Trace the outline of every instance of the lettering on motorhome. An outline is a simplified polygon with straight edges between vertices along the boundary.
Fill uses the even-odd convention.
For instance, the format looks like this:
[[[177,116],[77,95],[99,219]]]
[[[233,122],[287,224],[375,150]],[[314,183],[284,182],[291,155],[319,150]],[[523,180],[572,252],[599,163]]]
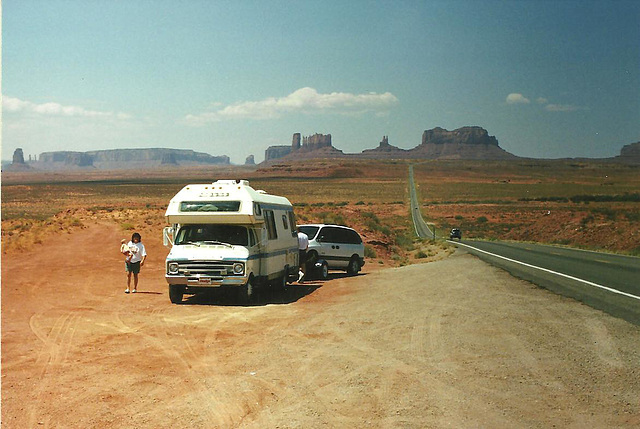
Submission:
[[[229,197],[230,194],[227,192],[203,192],[199,194],[199,197]]]

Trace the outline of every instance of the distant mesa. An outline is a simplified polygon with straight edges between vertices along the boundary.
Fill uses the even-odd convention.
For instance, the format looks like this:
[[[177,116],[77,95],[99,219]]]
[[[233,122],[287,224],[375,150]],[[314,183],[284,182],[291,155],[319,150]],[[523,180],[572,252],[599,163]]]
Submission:
[[[488,131],[481,127],[475,126],[467,126],[451,131],[439,127],[429,130],[425,130],[422,136],[422,145],[426,145],[431,143],[436,144],[456,144],[479,145],[498,146],[498,142],[496,138],[488,134]]]
[[[17,148],[14,152],[13,157],[13,159],[12,163],[17,165],[20,164],[25,164],[23,151],[22,148]]]
[[[625,163],[636,164],[640,164],[640,142],[630,144],[626,145],[622,148],[619,156],[614,159]]]
[[[151,168],[160,166],[221,165],[230,165],[230,159],[227,155],[215,156],[191,150],[157,148],[125,149],[103,150],[83,152],[65,151],[57,151],[41,153],[38,160],[28,164],[32,167],[39,170],[97,169],[117,169],[140,168]]]
[[[451,131],[438,127],[423,132],[421,144],[412,149],[406,150],[390,145],[388,139],[385,135],[377,148],[362,151],[361,157],[372,159],[452,159],[487,160],[517,159],[517,157],[499,147],[498,141],[494,136],[490,136],[485,128],[474,126],[468,126]]]
[[[495,136],[490,136],[487,130],[481,127],[475,126],[467,126],[451,131],[438,127],[433,129],[424,131],[421,144],[415,148],[410,150],[412,157],[418,158],[435,159],[458,159],[481,160],[497,160],[514,159],[519,158],[499,147],[498,141]]]
[[[63,165],[66,167],[93,167],[93,160],[91,156],[84,152],[62,151],[56,152],[45,152],[40,154],[39,161],[33,164],[34,166],[51,165],[58,164]]]
[[[14,152],[12,160],[12,163],[6,166],[3,166],[3,171],[10,171],[14,172],[19,171],[28,171],[33,170],[31,166],[25,162],[24,158],[23,149],[18,147]]]
[[[175,153],[171,152],[167,152],[162,154],[161,165],[178,165],[177,159],[176,158]]]
[[[246,158],[244,166],[245,165],[251,165],[251,166],[255,165],[255,160],[254,155],[250,155]]]
[[[270,146],[265,152],[265,163],[276,159],[289,158],[294,159],[331,158],[344,156],[343,152],[333,147],[331,134],[321,134],[317,133],[310,136],[301,137],[301,133],[294,133],[291,145]]]
[[[491,160],[516,159],[517,157],[499,147],[498,141],[495,136],[490,136],[486,129],[476,126],[468,126],[451,131],[438,127],[423,132],[421,144],[412,149],[403,149],[389,144],[389,136],[384,135],[377,148],[364,150],[359,154],[346,154],[332,146],[331,135],[316,134],[302,138],[299,132],[294,134],[291,146],[270,146],[265,153],[265,163],[275,159],[338,158],[346,157],[358,159],[450,159]]]

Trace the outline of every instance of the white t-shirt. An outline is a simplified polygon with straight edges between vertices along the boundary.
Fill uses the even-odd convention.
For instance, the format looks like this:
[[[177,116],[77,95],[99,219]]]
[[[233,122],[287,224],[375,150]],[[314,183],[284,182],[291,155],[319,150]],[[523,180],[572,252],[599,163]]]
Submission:
[[[128,246],[133,255],[130,262],[133,263],[139,262],[142,260],[143,256],[147,256],[146,250],[144,246],[141,242],[135,243],[134,244],[131,240],[128,244]]]
[[[307,250],[308,248],[309,242],[308,237],[305,233],[301,232],[298,232],[298,244],[299,250]]]

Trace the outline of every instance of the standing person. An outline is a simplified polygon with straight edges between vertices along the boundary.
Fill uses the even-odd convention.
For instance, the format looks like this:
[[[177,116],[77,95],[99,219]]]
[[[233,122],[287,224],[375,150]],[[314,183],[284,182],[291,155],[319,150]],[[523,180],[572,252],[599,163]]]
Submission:
[[[298,282],[301,283],[304,276],[306,268],[305,269],[306,256],[309,243],[309,240],[307,235],[299,230],[298,231],[298,237],[299,259],[299,275]]]
[[[131,290],[132,294],[137,292],[138,279],[138,275],[140,271],[140,267],[144,265],[147,255],[145,247],[142,243],[141,235],[137,232],[132,235],[131,241],[127,243],[132,255],[126,263],[126,270],[128,274],[127,281],[127,288],[124,293],[130,293],[131,278],[133,273],[134,281],[133,289]]]

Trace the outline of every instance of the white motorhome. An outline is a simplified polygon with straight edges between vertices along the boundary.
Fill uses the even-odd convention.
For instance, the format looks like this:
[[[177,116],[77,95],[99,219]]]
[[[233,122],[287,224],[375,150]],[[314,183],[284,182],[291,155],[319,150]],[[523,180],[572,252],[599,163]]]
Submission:
[[[197,293],[213,287],[235,288],[245,300],[249,301],[256,286],[269,285],[281,288],[298,277],[298,241],[292,205],[287,198],[268,194],[253,189],[246,180],[219,180],[211,184],[191,184],[186,186],[174,196],[170,202],[165,215],[170,226],[164,229],[164,245],[172,248],[166,260],[166,277],[169,287],[169,295],[172,303],[180,303],[185,293]]]

